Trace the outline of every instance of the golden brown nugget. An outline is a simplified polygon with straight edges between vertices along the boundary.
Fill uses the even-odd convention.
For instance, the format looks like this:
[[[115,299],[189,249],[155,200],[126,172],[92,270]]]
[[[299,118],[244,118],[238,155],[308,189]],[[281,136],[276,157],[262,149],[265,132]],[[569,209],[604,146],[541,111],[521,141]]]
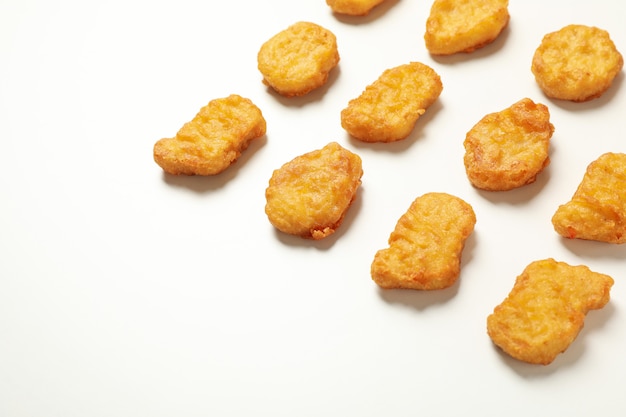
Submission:
[[[556,232],[567,238],[574,239],[581,239],[621,244],[626,242],[626,153],[605,153],[589,165],[582,180],[570,201],[558,208],[552,218],[552,223]]]
[[[263,82],[282,95],[288,97],[304,95],[325,84],[332,69],[336,67],[340,59],[336,38],[332,32],[316,24],[309,22],[298,22],[275,35],[262,45],[257,55],[258,67],[263,76]]]
[[[285,233],[316,240],[324,238],[334,233],[341,224],[348,209],[355,198],[363,174],[361,157],[345,149],[334,141],[322,148],[299,156],[274,171],[265,193],[266,199],[265,211],[271,224],[279,230]]]
[[[336,13],[355,16],[364,16],[368,14],[375,7],[383,2],[385,0],[326,0],[327,5],[331,7],[332,11]]]
[[[391,142],[405,139],[412,131],[419,117],[424,114],[426,110],[441,94],[443,87],[440,77],[431,67],[419,62],[410,62],[384,71],[376,81],[367,87],[359,97],[352,99],[341,113],[341,125],[350,135],[364,142]]]
[[[223,171],[236,161],[252,140],[265,135],[266,131],[266,122],[259,108],[250,100],[234,94],[227,97],[213,100],[200,110],[195,117],[181,128],[173,138],[165,138],[156,142],[153,149],[154,160],[165,172],[176,175],[200,175],[204,176],[218,174]]]
[[[548,97],[576,102],[584,102],[601,96],[610,86],[613,80],[623,67],[623,57],[616,48],[607,31],[599,28],[580,25],[568,25],[557,31],[545,35],[535,52],[532,61],[531,69],[539,86]]]
[[[525,97],[505,110],[489,114],[482,119],[467,133],[464,143],[465,150],[464,163],[468,178],[475,187],[491,191],[505,191],[534,182],[538,174],[550,163],[549,154],[549,144],[555,127],[549,122],[550,116],[548,108],[542,104],[537,104]]]
[[[509,21],[508,0],[435,0],[432,5],[426,25],[425,40],[426,47],[432,55],[449,55],[461,52],[470,53],[494,41],[507,25]]]
[[[375,256],[371,266],[371,278],[381,287],[387,289],[400,289],[433,290],[446,288],[454,284],[460,274],[461,255],[467,238],[473,231],[476,220],[475,214],[471,206],[460,198],[444,193],[428,193],[415,199],[405,214],[401,216],[388,240],[389,247],[378,251]]]
[[[610,290],[614,282],[610,276],[591,271],[586,265],[573,266],[550,259],[532,262],[516,280],[513,288],[507,297],[487,319],[487,331],[493,342],[511,357],[533,364],[550,364],[557,356],[568,348],[583,327],[585,316],[589,310],[603,308],[610,300]]]

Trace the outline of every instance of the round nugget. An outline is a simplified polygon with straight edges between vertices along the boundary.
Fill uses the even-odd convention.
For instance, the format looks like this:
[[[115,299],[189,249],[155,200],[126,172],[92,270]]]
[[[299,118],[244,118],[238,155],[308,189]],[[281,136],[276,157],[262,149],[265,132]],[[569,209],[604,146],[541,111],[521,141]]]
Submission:
[[[545,35],[535,53],[533,57],[531,69],[539,86],[548,97],[576,102],[584,102],[601,96],[610,86],[613,80],[623,67],[623,57],[616,48],[607,31],[598,28],[581,25],[568,25],[557,31]]]
[[[340,59],[335,35],[330,31],[316,24],[308,22],[298,22],[275,35],[262,45],[257,55],[258,67],[263,76],[263,82],[282,95],[289,97],[304,95],[325,84],[332,69],[336,67]]]
[[[434,0],[426,24],[426,32],[424,38],[427,50],[434,55],[449,55],[461,52],[469,53],[494,41],[509,23],[508,0]]]

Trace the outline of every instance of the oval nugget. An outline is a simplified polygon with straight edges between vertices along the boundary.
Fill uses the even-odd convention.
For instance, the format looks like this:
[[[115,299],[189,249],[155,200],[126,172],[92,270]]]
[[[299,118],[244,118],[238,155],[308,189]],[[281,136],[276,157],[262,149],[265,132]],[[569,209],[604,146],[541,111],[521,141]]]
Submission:
[[[434,0],[426,24],[426,31],[424,36],[426,47],[432,55],[449,55],[461,52],[469,53],[494,41],[509,23],[508,0]]]
[[[555,127],[549,122],[550,116],[548,108],[542,104],[537,104],[526,98],[499,112],[488,114],[482,119],[467,133],[464,143],[465,150],[464,163],[468,178],[475,187],[491,191],[505,191],[534,182],[537,176],[549,163],[549,143]]]
[[[276,34],[262,45],[257,56],[258,68],[263,76],[263,82],[272,88],[280,94],[288,97],[304,95],[326,83],[331,70],[336,67],[340,59],[336,38],[332,32],[316,24],[309,22],[297,22],[286,29]]]
[[[156,142],[153,148],[153,156],[155,161],[165,172],[176,175],[214,175],[223,171],[236,161],[252,140],[263,136],[266,132],[266,122],[260,109],[248,99],[235,94],[228,97],[212,100],[197,113],[195,117],[181,128],[173,138],[165,138]]]
[[[532,61],[531,69],[539,86],[548,97],[576,102],[584,102],[601,96],[610,86],[613,80],[623,67],[623,57],[616,48],[607,31],[598,28],[581,25],[568,25],[557,31],[545,35],[535,52]]]
[[[350,15],[355,16],[364,16],[368,14],[375,7],[383,2],[385,0],[326,0],[326,2],[331,8],[335,13]]]
[[[433,290],[446,288],[454,284],[460,274],[461,255],[467,238],[475,228],[476,216],[471,206],[460,198],[444,193],[428,193],[415,199],[405,214],[401,216],[388,240],[389,247],[378,251],[371,265],[371,277],[382,288],[394,288],[424,290]]]
[[[285,233],[318,240],[333,234],[341,224],[346,213],[355,198],[363,174],[361,158],[335,142],[331,142],[321,149],[310,152],[297,157],[273,172],[265,193],[266,199],[265,211],[271,224],[279,230]]]
[[[367,142],[391,142],[405,139],[412,131],[418,119],[426,110],[441,94],[443,87],[440,77],[431,67],[419,62],[413,62],[385,70],[377,80],[366,88],[359,97],[352,99],[341,113],[341,125],[349,134],[358,139]]]

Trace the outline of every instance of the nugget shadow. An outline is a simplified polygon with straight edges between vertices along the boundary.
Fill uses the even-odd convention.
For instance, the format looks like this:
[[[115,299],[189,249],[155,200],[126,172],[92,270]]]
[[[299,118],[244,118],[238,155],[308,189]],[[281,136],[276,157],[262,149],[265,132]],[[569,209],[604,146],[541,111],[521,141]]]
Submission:
[[[287,97],[280,94],[270,86],[266,86],[267,93],[271,95],[279,102],[286,107],[293,107],[300,108],[315,102],[321,102],[328,91],[337,81],[341,74],[340,62],[337,66],[330,71],[328,78],[325,84],[317,88],[302,96]]]
[[[615,244],[603,242],[579,239],[569,239],[561,236],[561,243],[567,250],[582,258],[603,259],[611,259],[626,260],[626,244]]]
[[[367,15],[363,16],[354,16],[332,12],[333,16],[339,21],[345,24],[355,25],[359,25],[371,23],[371,22],[380,18],[389,11],[392,7],[396,5],[401,0],[388,0],[374,7]]]

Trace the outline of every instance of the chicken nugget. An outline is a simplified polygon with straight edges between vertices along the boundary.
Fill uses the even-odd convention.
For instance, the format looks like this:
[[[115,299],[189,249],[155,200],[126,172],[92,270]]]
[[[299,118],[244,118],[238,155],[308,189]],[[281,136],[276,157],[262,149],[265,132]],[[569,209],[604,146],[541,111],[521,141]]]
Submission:
[[[382,3],[385,0],[326,0],[327,5],[331,7],[332,11],[336,13],[355,16],[364,16],[368,14],[374,7]]]
[[[297,157],[273,172],[265,193],[266,199],[265,211],[271,224],[279,230],[285,233],[316,240],[324,238],[334,233],[341,224],[348,209],[355,198],[363,174],[361,158],[335,142],[331,142],[322,148]]]
[[[487,317],[487,331],[494,344],[513,358],[533,364],[550,364],[557,356],[568,348],[583,328],[585,316],[589,310],[603,308],[609,301],[611,288],[614,282],[610,276],[591,271],[586,265],[573,266],[550,259],[531,262],[516,280],[514,286],[504,301]]]
[[[532,61],[531,69],[539,86],[548,97],[576,102],[584,102],[601,96],[610,86],[613,80],[623,67],[623,58],[611,39],[607,31],[599,28],[582,25],[568,25],[557,31],[545,35],[535,52]]]
[[[377,252],[371,265],[371,277],[382,288],[388,289],[397,288],[402,289],[431,290],[442,289],[453,285],[460,274],[461,255],[467,238],[473,231],[476,220],[475,214],[471,206],[460,198],[444,193],[427,193],[415,199],[406,213],[401,216],[388,240],[389,247]]]
[[[626,242],[626,153],[605,153],[588,166],[582,180],[570,201],[563,205],[559,206],[552,218],[552,223],[556,232],[564,237],[572,239],[583,239],[610,243],[621,244]]]
[[[153,149],[153,156],[155,161],[165,172],[176,175],[200,175],[204,176],[218,174],[223,171],[236,161],[252,140],[265,135],[266,131],[266,122],[260,109],[250,100],[234,94],[227,97],[213,100],[203,107],[191,121],[186,123],[177,133],[175,137],[161,139],[156,142]]]
[[[549,154],[549,144],[555,127],[549,122],[550,116],[548,108],[542,104],[537,104],[525,97],[511,106],[499,112],[488,114],[475,125],[466,135],[464,143],[465,150],[464,163],[468,178],[475,187],[491,191],[501,191],[513,189],[534,182],[538,174],[550,163]]]
[[[494,41],[507,25],[509,21],[508,0],[434,0],[426,24],[425,41],[426,47],[432,55],[449,55],[461,52],[470,53]]]
[[[337,66],[340,59],[336,38],[332,32],[316,24],[309,22],[297,22],[286,29],[276,34],[262,45],[257,56],[258,68],[263,76],[263,82],[285,97],[301,96],[326,84],[330,71]]]
[[[341,125],[350,135],[364,142],[391,142],[405,139],[412,131],[419,117],[424,114],[426,110],[441,94],[443,87],[440,77],[430,66],[417,62],[413,62],[385,70],[379,78],[365,89],[360,96],[349,101],[348,105],[341,113]]]

